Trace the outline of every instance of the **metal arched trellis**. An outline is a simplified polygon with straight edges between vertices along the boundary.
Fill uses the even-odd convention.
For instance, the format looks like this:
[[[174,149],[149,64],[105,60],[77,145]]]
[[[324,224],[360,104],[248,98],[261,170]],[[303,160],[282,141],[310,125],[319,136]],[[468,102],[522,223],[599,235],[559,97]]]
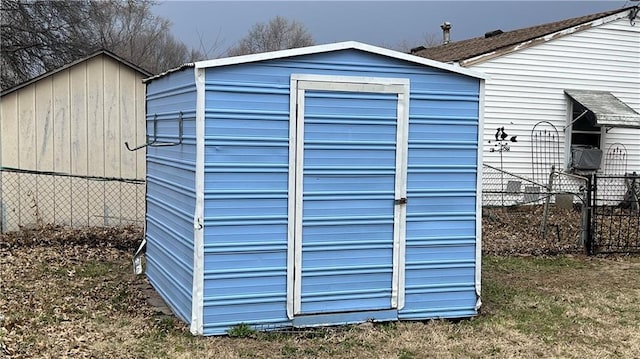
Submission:
[[[605,157],[605,163],[604,174],[609,175],[624,175],[627,171],[627,150],[625,145],[621,143],[612,143],[608,148]]]
[[[551,123],[547,121],[540,121],[534,125],[531,131],[531,152],[532,180],[537,183],[542,184],[546,183],[552,171],[552,167],[558,169],[562,167],[563,158],[560,149],[560,140],[557,128]]]

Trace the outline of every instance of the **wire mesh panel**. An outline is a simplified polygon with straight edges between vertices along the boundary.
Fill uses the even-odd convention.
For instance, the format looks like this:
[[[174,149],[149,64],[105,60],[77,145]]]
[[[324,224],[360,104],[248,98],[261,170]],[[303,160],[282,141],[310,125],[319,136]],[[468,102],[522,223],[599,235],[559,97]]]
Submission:
[[[546,183],[553,168],[558,169],[562,168],[563,158],[560,148],[560,140],[558,130],[554,125],[547,121],[542,121],[533,126],[531,133],[532,175],[532,181],[540,183]]]
[[[47,176],[49,177],[53,177],[53,202],[54,214],[52,223],[65,226],[71,225],[73,214],[72,199],[73,193],[71,185],[72,181],[72,177],[60,176]],[[46,194],[43,194],[43,198],[46,198]],[[45,178],[45,176],[39,176]]]
[[[583,205],[586,193],[586,182],[584,178],[560,172],[555,172],[549,176],[546,183],[542,184],[525,177],[516,175],[485,164],[483,168],[483,249],[485,253],[504,254],[541,254],[572,253],[584,251],[583,241],[586,235],[584,231],[584,211]]]
[[[640,253],[640,210],[639,206],[640,192],[640,176],[635,173],[619,176],[595,176],[595,182],[593,220],[592,224],[593,252],[598,253]]]
[[[544,184],[533,182],[532,180],[486,164],[483,164],[483,179],[482,183],[483,189],[483,206],[508,206],[528,204],[542,204],[543,197],[540,193],[544,191]]]
[[[73,213],[71,226],[76,227],[83,227],[90,226],[89,206],[88,195],[89,181],[83,178],[71,178],[71,186],[73,195],[71,199],[71,206],[73,209]]]
[[[0,171],[0,233],[3,233],[9,216],[15,216],[16,204],[19,208],[19,182],[10,177],[16,174]],[[6,203],[14,203],[11,209],[7,208]]]
[[[101,226],[143,225],[145,212],[145,182],[141,180],[84,176],[75,176],[61,173],[41,172],[2,168],[0,172],[0,232],[16,231],[24,227],[31,227],[49,224],[77,227]]]

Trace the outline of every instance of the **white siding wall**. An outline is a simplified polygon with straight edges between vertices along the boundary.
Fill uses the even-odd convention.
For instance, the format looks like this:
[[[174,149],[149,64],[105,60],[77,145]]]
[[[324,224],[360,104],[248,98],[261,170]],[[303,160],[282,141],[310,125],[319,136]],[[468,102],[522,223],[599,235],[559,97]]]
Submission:
[[[517,174],[530,177],[531,171],[531,129],[538,121],[549,121],[557,127],[562,141],[561,151],[565,152],[563,127],[567,124],[567,100],[564,93],[565,89],[601,90],[610,92],[640,113],[640,26],[631,26],[628,19],[623,19],[579,32],[519,51],[498,57],[469,67],[492,76],[486,83],[484,150],[484,162],[500,168],[500,154],[488,152],[497,128],[504,126],[508,135],[517,135],[518,143],[510,143],[512,150],[503,153],[504,169]],[[640,130],[615,128],[604,134],[603,153],[611,143],[620,142],[625,144],[629,153],[628,169],[640,172]]]
[[[84,176],[102,176],[135,179],[145,179],[145,151],[128,152],[122,143],[139,144],[145,140],[145,87],[142,81],[144,75],[108,56],[98,55],[6,95],[0,100],[0,166],[27,170],[51,171]],[[16,229],[17,225],[29,225],[39,222],[79,226],[117,224],[121,218],[144,217],[144,187],[126,183],[100,182],[49,176],[21,176],[19,185],[16,175],[4,173],[2,182],[3,230]],[[124,203],[137,203],[134,208],[123,208]]]

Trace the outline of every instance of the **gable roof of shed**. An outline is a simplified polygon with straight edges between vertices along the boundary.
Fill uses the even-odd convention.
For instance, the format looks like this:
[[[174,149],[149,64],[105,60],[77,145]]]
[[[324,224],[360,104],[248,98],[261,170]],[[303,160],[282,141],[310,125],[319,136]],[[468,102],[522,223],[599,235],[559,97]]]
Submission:
[[[125,59],[105,49],[101,49],[91,54],[53,70],[49,71],[24,82],[4,90],[0,94],[1,97],[34,83],[44,78],[48,77],[65,70],[100,55],[104,55],[111,58],[116,61],[122,63],[145,76],[152,76],[151,72],[147,71]]]
[[[234,65],[239,64],[277,59],[298,56],[352,49],[384,56],[431,67],[476,78],[486,79],[487,75],[476,71],[455,66],[430,59],[383,48],[354,41],[346,41],[344,42],[334,43],[291,49],[261,53],[239,56],[208,60],[185,64],[179,67],[146,79],[145,83],[164,76],[170,73],[190,67],[203,68]]]
[[[497,56],[529,46],[537,44],[539,40],[543,42],[551,39],[595,26],[624,17],[626,12],[637,7],[629,7],[620,9],[603,12],[559,21],[501,33],[490,37],[478,37],[418,50],[412,54],[441,62],[458,62],[463,66],[482,61],[479,59],[473,59],[486,54],[486,59]]]

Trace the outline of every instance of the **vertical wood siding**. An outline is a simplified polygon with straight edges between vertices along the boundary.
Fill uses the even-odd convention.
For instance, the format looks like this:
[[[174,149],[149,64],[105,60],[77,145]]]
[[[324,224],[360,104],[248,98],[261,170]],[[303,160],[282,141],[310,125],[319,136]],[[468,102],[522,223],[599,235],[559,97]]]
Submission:
[[[144,141],[144,87],[142,74],[108,56],[98,55],[61,71],[52,74],[2,97],[0,105],[2,121],[0,165],[24,170],[51,171],[75,175],[144,179],[145,168],[144,151],[130,152],[124,149],[124,142],[139,143]],[[14,218],[13,223],[5,223],[5,230],[15,230],[20,225],[32,225],[38,221],[77,226],[119,224],[121,218],[134,220],[144,212],[144,198],[137,185],[126,183],[113,183],[79,180],[61,177],[37,176],[37,187],[31,189],[23,182],[18,193],[3,182],[3,200],[5,209],[19,207],[17,214],[6,218]],[[137,209],[123,208],[123,196],[137,196]],[[125,203],[133,203],[127,197]]]

